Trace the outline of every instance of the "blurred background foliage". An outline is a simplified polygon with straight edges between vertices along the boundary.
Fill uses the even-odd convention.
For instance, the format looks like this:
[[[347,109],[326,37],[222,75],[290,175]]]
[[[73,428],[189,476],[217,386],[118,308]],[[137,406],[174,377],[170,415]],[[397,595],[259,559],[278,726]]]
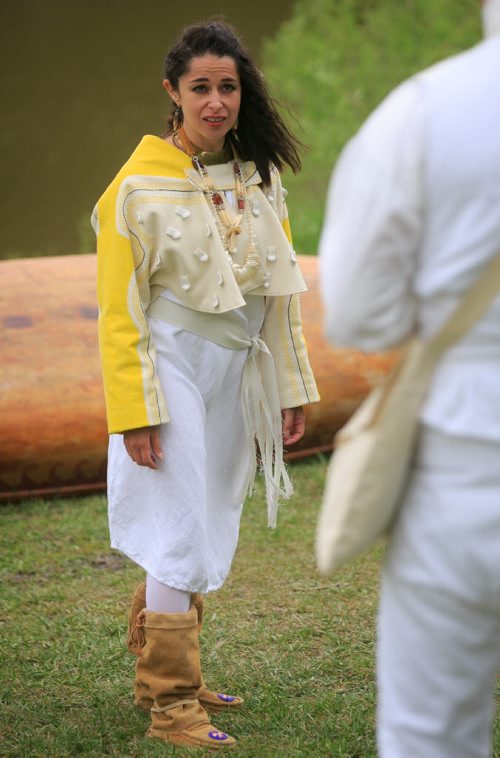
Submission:
[[[439,60],[473,45],[481,39],[479,0],[297,0],[291,18],[283,23],[274,38],[263,42],[263,69],[272,88],[294,116],[288,119],[293,128],[299,122],[298,134],[309,147],[303,158],[303,170],[298,176],[288,175],[283,178],[290,194],[287,199],[296,249],[301,252],[316,253],[329,179],[334,164],[342,147],[355,132],[374,107],[401,81]]]
[[[341,148],[372,109],[394,85],[421,68],[480,40],[479,0],[296,0],[258,0],[237,7],[223,0],[194,0],[188,5],[174,8],[165,0],[29,0],[0,3],[0,96],[4,105],[0,117],[0,164],[2,168],[2,228],[0,258],[93,252],[96,246],[88,219],[94,203],[144,133],[161,133],[168,106],[161,89],[162,63],[166,49],[183,26],[222,12],[237,28],[261,65],[277,99],[288,109],[291,126],[308,146],[300,176],[285,176],[296,249],[305,253],[316,253],[329,175]]]

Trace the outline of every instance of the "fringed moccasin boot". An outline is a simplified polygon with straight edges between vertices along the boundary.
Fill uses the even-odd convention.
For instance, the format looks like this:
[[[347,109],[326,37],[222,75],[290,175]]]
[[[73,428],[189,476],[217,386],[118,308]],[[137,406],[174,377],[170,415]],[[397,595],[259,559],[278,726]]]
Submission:
[[[170,744],[214,749],[231,748],[237,743],[227,734],[213,727],[207,713],[198,700],[197,693],[201,683],[197,618],[196,610],[193,606],[187,613],[166,614],[146,611],[141,611],[136,619],[135,628],[135,640],[140,652],[136,664],[136,679],[142,689],[147,691],[152,701],[151,723],[146,735],[162,739]]]
[[[224,711],[233,711],[239,708],[245,701],[241,697],[209,690],[201,675],[201,685],[197,692],[197,696],[200,703],[209,713],[216,713]],[[134,592],[128,619],[128,630],[127,649],[134,655],[140,655],[140,649],[137,645],[135,630],[136,630],[136,621],[141,611],[145,609],[146,603],[146,586],[144,582],[138,586]],[[153,703],[149,693],[136,678],[135,685],[135,701],[137,705],[145,710],[150,710]],[[191,602],[197,613],[197,621],[198,635],[201,631],[203,620],[203,596],[199,593],[193,593]]]

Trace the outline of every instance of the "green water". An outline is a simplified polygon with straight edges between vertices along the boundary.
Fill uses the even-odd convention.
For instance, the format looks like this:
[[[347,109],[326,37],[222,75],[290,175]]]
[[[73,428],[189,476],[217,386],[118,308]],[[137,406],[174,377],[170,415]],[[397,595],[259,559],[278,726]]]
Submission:
[[[161,133],[168,108],[166,97],[161,86],[163,60],[167,49],[183,26],[221,13],[237,28],[258,61],[262,38],[273,35],[282,20],[291,14],[292,0],[253,0],[244,4],[235,2],[147,0],[0,0],[0,127],[1,215],[0,258],[94,251],[94,242],[88,219],[94,203],[144,133]]]

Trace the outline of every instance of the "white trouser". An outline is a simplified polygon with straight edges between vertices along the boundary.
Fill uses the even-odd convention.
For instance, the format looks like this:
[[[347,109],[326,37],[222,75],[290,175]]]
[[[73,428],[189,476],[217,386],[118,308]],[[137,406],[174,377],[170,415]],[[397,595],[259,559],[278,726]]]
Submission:
[[[451,437],[427,429],[422,435],[401,513],[392,536],[382,577],[377,653],[378,699],[378,747],[381,758],[485,758],[491,755],[490,734],[493,715],[495,678],[500,666],[500,444]]]

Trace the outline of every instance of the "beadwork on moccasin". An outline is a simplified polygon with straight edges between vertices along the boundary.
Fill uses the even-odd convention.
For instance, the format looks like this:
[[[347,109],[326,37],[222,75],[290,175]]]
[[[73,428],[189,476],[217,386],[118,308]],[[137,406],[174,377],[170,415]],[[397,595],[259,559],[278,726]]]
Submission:
[[[225,733],[218,730],[213,730],[208,733],[209,738],[219,741],[223,741],[228,739],[228,734]]]

